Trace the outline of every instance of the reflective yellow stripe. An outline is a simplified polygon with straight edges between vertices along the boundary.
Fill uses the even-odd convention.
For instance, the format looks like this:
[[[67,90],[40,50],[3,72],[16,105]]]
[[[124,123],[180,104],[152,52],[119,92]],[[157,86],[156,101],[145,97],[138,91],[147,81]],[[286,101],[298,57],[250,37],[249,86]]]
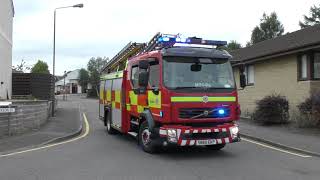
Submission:
[[[130,104],[133,105],[138,105],[138,98],[136,94],[132,91],[129,92]]]
[[[171,102],[234,102],[236,101],[236,97],[231,96],[229,97],[220,97],[216,96],[218,97],[208,97],[207,101],[203,99],[205,98],[203,97],[171,97]]]
[[[115,102],[113,100],[112,104],[112,108],[115,108]]]
[[[100,88],[100,99],[103,100],[104,99],[103,94],[104,93],[103,89],[101,90]]]
[[[120,90],[116,90],[115,93],[115,102],[116,102],[120,103],[121,99],[121,91]]]
[[[138,105],[137,108],[138,113],[140,113],[144,111],[144,106],[142,106]]]
[[[107,90],[107,101],[111,101],[111,90]]]
[[[127,111],[131,111],[131,105],[130,104],[126,104],[126,107]]]
[[[123,71],[118,71],[120,72],[116,72],[108,74],[105,75],[100,77],[101,80],[106,80],[111,79],[122,78],[123,76]]]
[[[161,108],[161,93],[160,91],[158,95],[157,95],[152,92],[154,91],[148,91],[148,101],[149,107],[156,108]]]

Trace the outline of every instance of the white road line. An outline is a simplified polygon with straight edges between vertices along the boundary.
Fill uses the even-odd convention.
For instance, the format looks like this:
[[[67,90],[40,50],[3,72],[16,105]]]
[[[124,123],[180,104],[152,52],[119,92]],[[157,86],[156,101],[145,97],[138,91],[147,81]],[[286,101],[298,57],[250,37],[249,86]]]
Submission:
[[[82,135],[66,141],[61,142],[48,145],[39,147],[26,150],[15,152],[3,155],[0,155],[0,159],[2,157],[6,157],[15,155],[25,153],[39,150],[44,149],[50,148],[56,146],[68,143],[75,141],[76,141],[85,137],[89,134],[90,129],[88,121],[86,116],[84,112],[83,114],[85,125],[85,131]]]
[[[252,140],[250,140],[246,138],[242,138],[240,139],[257,145],[271,149],[282,152],[284,153],[293,155],[305,158],[309,158],[313,156],[305,155],[301,154],[292,152],[282,149],[278,148],[262,143]]]

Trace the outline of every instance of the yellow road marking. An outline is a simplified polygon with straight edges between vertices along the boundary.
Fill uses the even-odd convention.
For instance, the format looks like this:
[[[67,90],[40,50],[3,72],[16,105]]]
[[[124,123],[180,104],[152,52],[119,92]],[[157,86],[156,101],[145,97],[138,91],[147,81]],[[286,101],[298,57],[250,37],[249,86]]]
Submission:
[[[2,157],[6,157],[15,155],[25,153],[39,150],[44,149],[50,148],[56,146],[68,143],[75,141],[76,141],[85,137],[89,134],[90,129],[88,121],[86,116],[84,112],[83,115],[83,116],[85,124],[85,131],[82,135],[66,141],[61,142],[48,145],[39,147],[26,150],[15,152],[3,155],[0,155],[0,159]]]
[[[250,140],[246,138],[242,138],[240,139],[257,145],[271,149],[282,152],[284,153],[293,155],[305,158],[313,157],[312,156],[306,155],[301,154],[292,152],[282,149],[278,148],[262,143],[260,143],[256,141]]]

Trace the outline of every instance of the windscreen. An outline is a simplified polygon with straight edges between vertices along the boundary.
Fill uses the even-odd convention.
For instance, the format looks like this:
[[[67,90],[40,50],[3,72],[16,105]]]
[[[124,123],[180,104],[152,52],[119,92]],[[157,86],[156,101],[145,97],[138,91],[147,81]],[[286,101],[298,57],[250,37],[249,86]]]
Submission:
[[[163,66],[163,82],[166,87],[170,89],[198,88],[201,89],[219,89],[223,88],[227,89],[231,89],[235,87],[234,79],[230,62],[226,59],[194,58],[196,57],[164,57]]]

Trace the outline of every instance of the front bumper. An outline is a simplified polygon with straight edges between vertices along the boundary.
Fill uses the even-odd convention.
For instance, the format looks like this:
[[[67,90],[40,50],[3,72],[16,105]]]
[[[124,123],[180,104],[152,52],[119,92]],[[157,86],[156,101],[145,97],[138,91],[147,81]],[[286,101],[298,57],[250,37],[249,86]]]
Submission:
[[[180,146],[199,146],[204,144],[199,142],[205,140],[210,140],[211,144],[209,145],[220,144],[224,144],[236,142],[240,141],[239,131],[234,132],[235,128],[238,130],[238,126],[235,124],[229,124],[227,125],[223,125],[216,127],[193,127],[187,126],[167,125],[159,128],[159,132],[160,138],[164,146],[165,145],[170,144]],[[175,134],[171,131],[175,130]]]

